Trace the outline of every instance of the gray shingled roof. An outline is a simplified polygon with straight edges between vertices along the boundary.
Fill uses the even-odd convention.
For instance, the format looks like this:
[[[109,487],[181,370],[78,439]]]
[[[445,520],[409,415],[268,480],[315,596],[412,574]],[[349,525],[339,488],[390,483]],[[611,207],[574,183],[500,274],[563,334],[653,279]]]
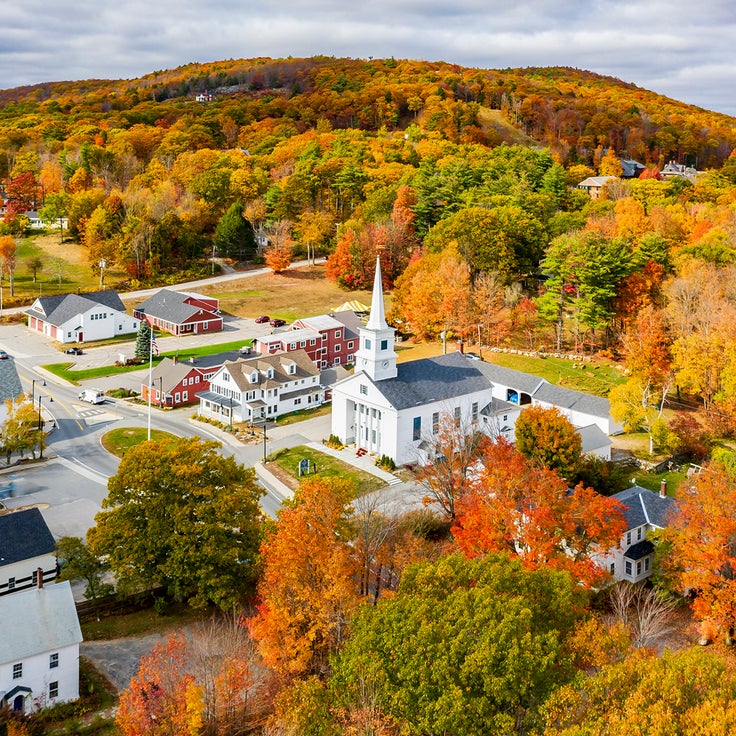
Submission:
[[[45,315],[44,321],[56,326],[61,326],[78,315],[85,313],[94,306],[103,306],[125,314],[125,308],[117,292],[113,290],[103,290],[90,293],[57,295],[45,297],[39,297],[34,304],[39,303]],[[38,309],[31,308],[24,313],[38,317],[40,313]]]
[[[534,399],[559,407],[607,419],[610,414],[610,403],[608,399],[544,382],[539,387],[533,395]]]
[[[0,664],[21,661],[35,655],[56,650],[82,642],[82,635],[69,581],[45,586],[41,589],[34,588],[0,598],[0,620],[4,622],[12,622],[12,635],[0,636]]]
[[[446,355],[399,364],[397,377],[376,382],[375,385],[392,406],[399,410],[438,401],[444,401],[479,391],[490,390],[489,382],[472,361],[457,351]]]
[[[675,499],[667,496],[663,497],[648,489],[635,485],[611,496],[625,505],[624,514],[627,521],[627,529],[632,529],[647,524],[662,528],[668,525],[670,515],[675,512],[677,505]]]
[[[491,383],[509,387],[532,396],[536,400],[571,410],[577,411],[599,417],[608,418],[610,411],[610,403],[607,399],[552,384],[544,379],[519,371],[485,362],[478,362],[479,368]]]
[[[55,548],[54,539],[40,511],[36,508],[0,515],[0,567],[54,552]]]
[[[577,428],[576,431],[581,438],[582,444],[581,450],[584,454],[604,447],[610,447],[612,443],[608,435],[601,430],[595,423],[584,427]]]
[[[476,361],[479,369],[491,383],[507,386],[528,394],[532,395],[544,380],[536,376],[483,361]]]
[[[13,359],[8,359],[4,360],[0,360],[0,404],[8,399],[15,399],[23,392],[21,382]]]
[[[200,311],[218,317],[214,313],[189,304],[185,301],[190,295],[166,289],[162,289],[134,309],[151,316],[177,324],[181,324]]]

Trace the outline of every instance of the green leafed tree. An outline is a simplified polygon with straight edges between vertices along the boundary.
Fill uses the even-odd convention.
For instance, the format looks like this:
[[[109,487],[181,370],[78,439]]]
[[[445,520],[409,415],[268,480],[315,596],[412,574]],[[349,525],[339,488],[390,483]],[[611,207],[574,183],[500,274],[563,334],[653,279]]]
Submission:
[[[213,245],[220,256],[234,257],[240,260],[252,258],[256,251],[256,241],[252,225],[243,217],[243,204],[239,200],[230,206],[218,223],[213,238]]]
[[[451,555],[433,564],[413,566],[404,574],[397,594],[373,607],[364,607],[353,622],[353,634],[336,659],[330,686],[340,707],[348,709],[370,697],[372,707],[402,724],[401,733],[469,736],[520,733],[535,723],[535,707],[554,688],[573,675],[565,640],[574,628],[584,595],[567,574],[547,570],[525,571],[520,563],[499,555],[473,560]]]
[[[103,510],[95,516],[96,525],[88,531],[87,540],[93,555],[106,555],[120,589],[147,589],[161,584],[172,594],[197,606],[213,603],[227,610],[240,603],[257,577],[263,517],[259,505],[262,489],[256,484],[254,472],[219,454],[217,443],[196,438],[183,438],[174,440],[145,442],[127,451],[116,474],[108,482],[108,495],[103,502]]]
[[[113,592],[113,585],[103,582],[103,577],[108,569],[107,565],[98,557],[91,552],[89,548],[81,538],[65,536],[59,539],[57,543],[57,554],[61,567],[58,581],[73,580],[82,580],[86,581],[85,598],[94,600],[109,594]]]

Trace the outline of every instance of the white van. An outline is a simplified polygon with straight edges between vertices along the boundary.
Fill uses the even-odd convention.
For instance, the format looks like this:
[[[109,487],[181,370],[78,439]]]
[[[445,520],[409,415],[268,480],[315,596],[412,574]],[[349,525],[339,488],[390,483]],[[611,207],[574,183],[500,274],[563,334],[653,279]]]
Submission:
[[[92,404],[98,404],[103,403],[106,399],[104,394],[102,391],[94,389],[84,389],[79,395],[79,400],[91,403]]]

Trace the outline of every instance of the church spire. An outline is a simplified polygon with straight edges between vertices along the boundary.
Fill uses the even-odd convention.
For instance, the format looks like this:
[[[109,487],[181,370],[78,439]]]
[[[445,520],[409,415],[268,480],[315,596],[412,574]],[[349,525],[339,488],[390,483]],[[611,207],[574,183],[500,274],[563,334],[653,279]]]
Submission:
[[[395,378],[398,372],[396,362],[397,356],[394,350],[395,330],[386,323],[383,296],[382,282],[379,257],[377,257],[370,315],[367,325],[360,329],[360,345],[355,355],[356,369],[362,371],[375,381]]]
[[[373,330],[383,330],[388,329],[385,317],[385,310],[383,297],[382,280],[380,264],[380,256],[377,256],[370,314],[366,328]]]

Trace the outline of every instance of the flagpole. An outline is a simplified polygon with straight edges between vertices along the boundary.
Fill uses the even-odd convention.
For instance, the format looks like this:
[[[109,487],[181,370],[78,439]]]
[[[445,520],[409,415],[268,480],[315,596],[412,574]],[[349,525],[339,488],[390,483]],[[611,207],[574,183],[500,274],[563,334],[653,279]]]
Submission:
[[[153,336],[153,328],[149,327],[149,369],[148,392],[148,406],[147,429],[147,440],[151,440],[151,417],[152,371]]]

